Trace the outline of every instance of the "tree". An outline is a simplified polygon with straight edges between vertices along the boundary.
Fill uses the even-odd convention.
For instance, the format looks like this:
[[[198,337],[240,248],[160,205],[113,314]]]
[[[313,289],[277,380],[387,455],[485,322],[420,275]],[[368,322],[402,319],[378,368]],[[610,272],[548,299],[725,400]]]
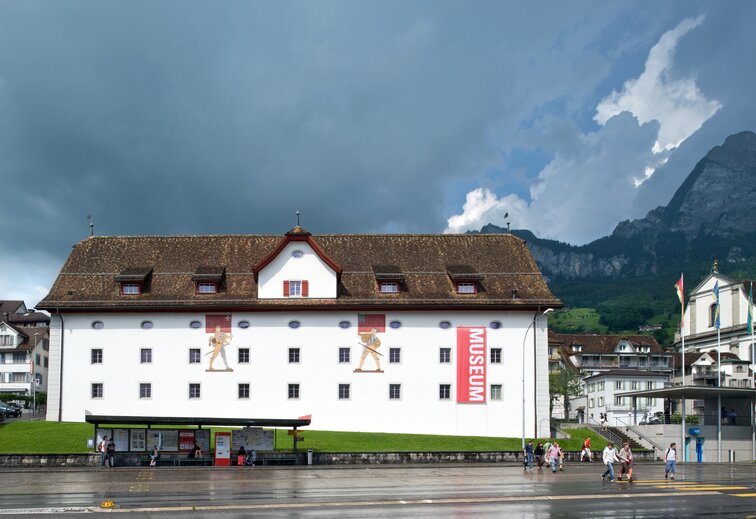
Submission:
[[[550,405],[550,417],[552,412],[555,401],[561,397],[564,401],[565,415],[566,419],[569,415],[569,398],[578,396],[582,393],[579,373],[572,369],[564,367],[560,369],[551,371],[549,373]]]

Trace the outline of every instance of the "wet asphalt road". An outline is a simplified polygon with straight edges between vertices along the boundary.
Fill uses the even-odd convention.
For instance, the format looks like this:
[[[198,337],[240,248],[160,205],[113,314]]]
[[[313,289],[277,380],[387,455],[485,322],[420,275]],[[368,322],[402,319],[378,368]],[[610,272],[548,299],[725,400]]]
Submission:
[[[445,517],[459,518],[478,517],[727,517],[756,517],[756,464],[679,466],[676,481],[664,481],[662,464],[641,464],[636,467],[636,482],[601,482],[601,464],[567,465],[562,473],[526,473],[517,465],[436,465],[410,466],[251,468],[153,468],[6,470],[0,473],[0,514],[69,515],[97,512],[118,512],[140,517],[259,517],[282,518]],[[116,507],[111,510],[99,507],[105,501],[112,501]]]

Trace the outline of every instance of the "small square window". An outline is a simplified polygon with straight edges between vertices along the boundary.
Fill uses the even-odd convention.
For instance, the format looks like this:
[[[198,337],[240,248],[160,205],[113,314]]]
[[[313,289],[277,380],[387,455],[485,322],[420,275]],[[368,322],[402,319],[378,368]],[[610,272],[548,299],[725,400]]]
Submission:
[[[42,365],[41,364],[41,356],[40,354],[36,354],[35,357],[35,364],[38,366]]]
[[[490,396],[491,400],[502,400],[502,385],[500,384],[492,384],[490,387]]]
[[[623,406],[624,404],[624,397],[619,396],[615,396],[615,405],[619,406]]]
[[[302,282],[298,280],[296,281],[292,280],[288,282],[289,290],[288,296],[302,296]]]
[[[201,363],[201,353],[199,348],[190,348],[189,351],[189,363],[192,364],[197,364]]]
[[[148,364],[152,363],[152,349],[150,348],[142,348],[140,351],[140,362],[143,364]]]
[[[103,360],[103,353],[102,349],[92,349],[91,352],[90,356],[91,360],[91,364],[102,364]]]
[[[439,362],[442,363],[451,363],[451,348],[445,347],[443,347],[439,349]]]
[[[250,361],[250,352],[249,348],[240,348],[238,351],[238,363],[243,364],[249,363]]]
[[[103,383],[92,383],[91,386],[91,398],[95,399],[96,398],[103,398]]]
[[[389,351],[389,363],[400,363],[401,361],[401,348],[396,347],[398,348],[390,348]]]
[[[300,397],[300,384],[288,384],[288,399],[299,399]]]
[[[288,353],[289,359],[289,363],[299,363],[300,361],[300,348],[289,348]]]
[[[477,284],[468,282],[461,282],[457,284],[457,292],[460,294],[477,294]]]
[[[197,399],[201,398],[201,388],[199,383],[190,383],[189,386],[189,398],[192,399]]]
[[[653,381],[649,381],[648,380],[646,389],[649,390],[655,389],[654,388],[654,383]]]
[[[493,364],[500,364],[501,360],[502,348],[491,348],[490,353],[490,363]]]
[[[151,391],[151,383],[140,383],[139,386],[139,398],[142,399],[151,399],[152,396]]]
[[[202,294],[213,294],[218,292],[218,284],[213,282],[198,282],[197,285],[197,293]]]
[[[347,347],[340,347],[339,350],[339,363],[343,363],[347,364],[351,362],[351,349]]]
[[[615,389],[623,390],[623,382],[621,381],[615,381]]]
[[[399,293],[399,282],[380,282],[379,287],[380,293]]]
[[[401,398],[401,384],[389,384],[389,399],[392,400],[397,400]]]
[[[338,387],[338,396],[339,400],[346,400],[350,399],[350,384],[339,384]]]
[[[122,283],[121,287],[123,295],[137,295],[141,294],[142,289],[141,284],[135,283]]]
[[[439,387],[439,399],[442,400],[450,400],[451,398],[451,384],[440,384]]]
[[[238,398],[241,399],[249,399],[250,397],[250,384],[248,383],[242,383],[238,384]]]

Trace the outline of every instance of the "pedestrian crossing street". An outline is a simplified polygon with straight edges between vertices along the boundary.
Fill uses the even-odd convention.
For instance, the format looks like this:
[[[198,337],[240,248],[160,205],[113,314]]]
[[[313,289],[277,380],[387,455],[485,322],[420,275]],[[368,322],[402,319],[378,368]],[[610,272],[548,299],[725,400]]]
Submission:
[[[756,497],[756,493],[752,487],[737,485],[733,485],[685,480],[676,480],[659,479],[655,480],[646,480],[629,482],[626,480],[619,481],[618,479],[615,483],[632,485],[640,487],[649,487],[665,489],[673,489],[679,491],[720,491],[736,497],[747,498],[752,497]],[[747,492],[736,492],[734,491],[749,491]]]

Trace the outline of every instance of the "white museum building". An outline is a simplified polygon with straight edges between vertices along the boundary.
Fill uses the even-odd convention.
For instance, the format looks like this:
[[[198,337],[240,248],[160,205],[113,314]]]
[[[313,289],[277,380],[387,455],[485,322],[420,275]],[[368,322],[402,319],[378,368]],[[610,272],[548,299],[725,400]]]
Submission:
[[[90,237],[76,244],[49,293],[36,307],[51,312],[47,420],[84,421],[87,415],[138,417],[192,417],[290,419],[311,414],[313,429],[516,437],[549,435],[549,397],[546,311],[561,305],[548,288],[524,241],[511,235],[313,235],[298,226],[282,236],[258,235]]]

